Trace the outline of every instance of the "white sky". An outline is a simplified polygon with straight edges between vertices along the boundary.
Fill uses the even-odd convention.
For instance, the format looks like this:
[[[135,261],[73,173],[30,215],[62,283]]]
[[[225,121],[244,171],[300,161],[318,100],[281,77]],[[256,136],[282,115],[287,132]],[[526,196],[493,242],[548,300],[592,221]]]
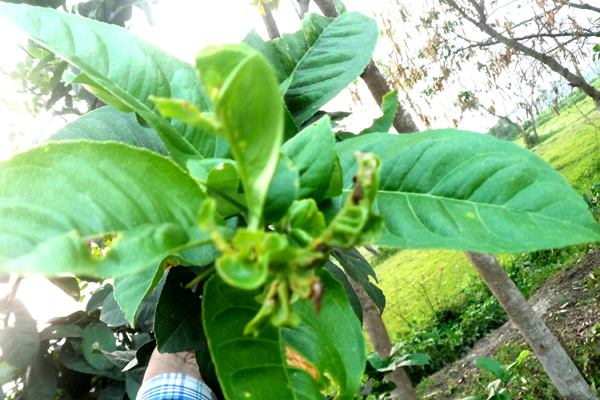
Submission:
[[[136,9],[132,22],[131,31],[182,59],[192,63],[195,52],[210,44],[239,43],[251,29],[255,28],[263,38],[268,37],[259,13],[248,4],[250,0],[224,0],[211,2],[195,0],[162,0],[160,4],[152,6],[157,26],[153,28],[148,27],[142,12]],[[21,283],[17,296],[24,301],[34,317],[41,323],[53,317],[67,315],[82,306],[41,277],[29,277]],[[0,116],[0,160],[10,157],[11,149],[6,139],[11,124],[17,124],[24,132],[34,132],[48,124],[51,116],[45,115],[32,119],[27,115],[4,114]],[[16,44],[25,42],[25,37],[3,22],[0,26],[0,36],[11,40],[0,40],[0,64],[10,70],[19,61],[23,59],[23,53]],[[370,125],[372,119],[382,114],[363,84],[359,91],[363,104],[352,108],[355,114],[348,127],[356,131]],[[283,0],[275,17],[281,32],[296,32],[300,27],[300,22],[291,0]],[[372,17],[371,7],[381,7],[384,1],[346,0],[345,4],[350,11],[359,11]],[[9,78],[0,73],[0,97],[9,101],[18,100],[17,88]],[[345,91],[325,108],[331,111],[348,111],[351,101],[349,92]],[[474,119],[472,124],[464,123],[462,128],[480,130],[490,124]],[[0,285],[0,297],[9,292],[9,285]],[[316,6],[312,2],[310,11],[316,11]],[[61,127],[55,121],[55,128]]]

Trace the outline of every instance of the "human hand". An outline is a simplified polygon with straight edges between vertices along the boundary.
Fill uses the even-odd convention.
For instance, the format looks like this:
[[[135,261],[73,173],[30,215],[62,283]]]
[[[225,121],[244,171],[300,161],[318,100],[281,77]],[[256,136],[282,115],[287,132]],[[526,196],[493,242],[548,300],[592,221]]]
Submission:
[[[202,380],[196,360],[194,352],[170,353],[159,353],[157,347],[153,353],[149,362],[148,367],[144,376],[143,383],[151,379],[156,376],[169,373],[179,373],[187,375],[197,379]]]

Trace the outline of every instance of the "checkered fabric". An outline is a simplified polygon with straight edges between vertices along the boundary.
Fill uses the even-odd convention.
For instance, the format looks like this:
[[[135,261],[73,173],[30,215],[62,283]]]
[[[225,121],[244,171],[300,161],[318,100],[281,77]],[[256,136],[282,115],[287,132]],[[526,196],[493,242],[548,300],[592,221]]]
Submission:
[[[141,388],[137,396],[137,400],[218,400],[208,386],[201,381],[184,374],[169,373],[157,376],[146,382]]]

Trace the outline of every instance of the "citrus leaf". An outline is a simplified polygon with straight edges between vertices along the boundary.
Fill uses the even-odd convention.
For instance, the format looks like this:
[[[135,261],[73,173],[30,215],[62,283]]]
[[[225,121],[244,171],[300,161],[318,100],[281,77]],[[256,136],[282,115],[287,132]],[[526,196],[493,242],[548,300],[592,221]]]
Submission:
[[[390,92],[383,96],[383,101],[381,107],[383,112],[383,116],[373,121],[373,124],[368,128],[358,134],[361,135],[377,132],[388,132],[392,126],[399,105],[398,98],[398,94],[395,90]]]
[[[335,136],[331,128],[330,118],[326,116],[316,123],[306,128],[282,146],[282,151],[291,159],[294,166],[299,171],[300,181],[300,186],[297,199],[312,197],[318,202],[323,199],[330,184],[332,173],[336,162],[335,145]]]
[[[4,315],[12,314],[14,317],[14,325],[5,327],[0,332],[0,345],[3,359],[13,366],[20,368],[24,368],[32,364],[36,359],[39,349],[39,336],[36,323],[21,300],[17,299],[12,299],[9,305],[1,311]]]
[[[55,340],[65,338],[76,338],[83,337],[83,329],[76,325],[51,325],[40,332],[40,340]]]
[[[245,324],[252,319],[261,307],[253,298],[259,292],[241,290],[230,287],[217,277],[213,277],[206,285],[203,300],[203,316],[210,349],[225,396],[230,400],[253,398],[275,398],[284,400],[303,399],[322,400],[319,388],[329,386],[331,378],[339,388],[337,399],[353,399],[361,383],[366,360],[364,339],[361,326],[349,303],[342,285],[325,270],[321,270],[319,274],[325,286],[320,315],[315,315],[313,303],[305,301],[294,303],[293,309],[302,316],[302,322],[298,328],[274,328],[270,326],[263,328],[257,336],[243,336]]]
[[[104,302],[102,306],[100,318],[101,321],[109,325],[117,327],[123,326],[129,324],[122,309],[120,308],[115,299],[115,293],[113,290],[107,297]]]
[[[64,292],[66,294],[74,299],[74,300],[79,301],[81,294],[78,280],[73,277],[52,277],[48,279],[49,281]]]
[[[113,382],[105,388],[103,389],[98,398],[98,400],[122,400],[126,392],[126,387],[125,383],[120,381],[115,381],[117,382]]]
[[[276,170],[268,192],[264,211],[265,219],[269,222],[275,222],[280,220],[286,213],[291,204],[296,200],[300,184],[298,171],[288,156],[283,153],[280,153]]]
[[[210,241],[209,235],[198,227],[198,216],[205,194],[195,181],[169,160],[155,153],[118,143],[82,142],[49,143],[16,155],[0,164],[0,270],[51,275],[68,272],[78,275],[120,277],[148,268],[171,254]],[[98,237],[106,234],[116,235],[105,257],[92,255],[84,237]],[[152,177],[152,184],[148,184],[148,177]]]
[[[282,104],[275,74],[269,64],[261,55],[245,45],[227,45],[216,48],[210,46],[196,55],[196,63],[204,85],[211,94],[216,91],[214,96],[215,110],[214,117],[218,125],[217,133],[229,142],[232,154],[237,163],[237,169],[244,188],[249,215],[249,226],[254,229],[258,228],[266,199],[267,193],[277,165],[280,146],[282,142],[284,125]]]
[[[43,400],[55,400],[57,388],[57,374],[55,370],[54,365],[51,361],[51,354],[39,353],[35,362],[29,369],[27,375],[25,389],[25,394],[28,399]]]
[[[341,266],[354,281],[360,284],[379,309],[380,313],[383,313],[386,302],[385,296],[381,290],[369,280],[370,275],[378,283],[378,280],[375,272],[369,263],[355,247],[348,249],[344,249],[338,246],[332,246],[332,256],[339,262]]]
[[[328,261],[325,266],[332,276],[340,282],[344,288],[346,294],[354,312],[362,325],[363,317],[363,313],[362,306],[358,297],[347,277],[343,271],[336,265],[330,261]]]
[[[123,374],[118,368],[114,367],[108,370],[99,370],[90,365],[84,356],[80,355],[74,350],[71,342],[69,340],[60,348],[59,359],[63,366],[73,371],[91,375],[103,376],[108,378],[122,381],[126,379]],[[95,354],[103,357],[103,354]]]
[[[163,155],[168,155],[167,151],[157,134],[150,128],[142,127],[137,120],[135,114],[131,113],[125,113],[118,111],[111,107],[103,107],[92,111],[82,116],[71,122],[51,136],[48,140],[53,141],[85,140],[100,141],[112,141],[121,142],[136,147],[145,148]]]
[[[357,151],[373,152],[382,160],[381,185],[373,208],[385,219],[386,233],[376,240],[376,244],[405,248],[441,248],[490,253],[521,252],[562,247],[575,244],[600,240],[600,229],[589,213],[587,205],[560,174],[538,156],[512,143],[476,133],[448,129],[409,135],[372,134],[339,143],[337,147],[344,173],[344,192],[346,196],[350,193],[356,164],[353,153]]]
[[[284,34],[282,38],[269,43],[261,42],[255,33],[251,33],[244,41],[259,51],[270,61],[278,75],[281,83],[285,82],[285,101],[298,127],[344,89],[361,74],[371,59],[379,34],[376,22],[370,18],[356,12],[348,12],[335,19],[330,19],[314,14],[309,14],[304,18],[302,30],[294,34]]]
[[[156,309],[154,330],[158,348],[161,353],[174,353],[186,351],[192,351],[200,347],[205,339],[203,328],[201,312],[202,308],[200,296],[189,289],[183,288],[197,276],[190,270],[183,267],[175,267],[169,269],[164,287],[161,292]]]
[[[114,288],[114,297],[120,308],[124,314],[124,318],[129,322],[130,326],[135,327],[136,323],[135,318],[139,308],[145,297],[156,287],[163,276],[167,259],[155,265],[149,267],[133,275],[127,277],[115,279]]]
[[[116,339],[111,329],[104,323],[95,323],[87,326],[83,331],[82,349],[84,357],[92,367],[99,370],[106,371],[113,369],[114,365],[101,351],[113,352],[117,350],[116,343]]]
[[[164,143],[172,158],[184,168],[188,159],[215,156],[216,137],[178,120],[167,121],[158,114],[155,105],[148,99],[151,95],[184,99],[209,112],[210,103],[192,66],[141,39],[122,28],[50,9],[11,4],[3,4],[0,8],[0,16],[22,30],[43,47],[55,53],[83,72],[81,79],[89,79],[89,89],[98,88],[113,97],[115,103],[119,103],[133,110],[153,128]]]

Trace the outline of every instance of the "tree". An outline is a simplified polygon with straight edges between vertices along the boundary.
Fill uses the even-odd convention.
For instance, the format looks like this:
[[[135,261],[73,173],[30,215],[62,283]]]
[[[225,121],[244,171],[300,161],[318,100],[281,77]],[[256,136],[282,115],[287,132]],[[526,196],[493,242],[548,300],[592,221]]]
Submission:
[[[386,79],[381,73],[374,60],[371,60],[361,75],[361,77],[367,85],[375,100],[381,108],[384,96],[388,93],[392,91],[389,86]],[[403,106],[399,103],[393,123],[394,127],[398,133],[412,133],[418,130],[411,116]],[[335,18],[340,16],[334,0],[315,0],[315,2],[321,10],[324,15],[328,17]]]
[[[584,67],[588,61],[592,61],[590,40],[597,35],[597,13],[585,3],[573,1],[513,2],[508,1],[490,2],[482,1],[423,2],[410,5],[391,0],[385,4],[389,9],[380,12],[386,40],[382,42],[387,54],[381,57],[394,88],[420,92],[425,95],[414,99],[414,107],[426,125],[439,120],[444,127],[451,119],[456,126],[460,123],[456,109],[448,107],[447,96],[453,96],[465,91],[473,92],[478,96],[485,92],[485,104],[497,102],[498,114],[506,114],[516,105],[513,95],[503,96],[504,89],[510,92],[519,88],[518,71],[527,71],[527,82],[534,83],[555,80],[581,89],[593,98],[598,95],[586,79],[590,74]],[[509,104],[505,110],[500,109],[499,104]]]
[[[459,13],[463,19],[474,25],[490,37],[485,45],[502,44],[508,48],[532,58],[541,63],[554,72],[559,74],[573,86],[579,88],[593,100],[599,113],[600,111],[600,92],[583,78],[580,74],[574,73],[560,63],[547,51],[539,51],[534,48],[523,43],[538,38],[553,38],[557,45],[556,49],[568,53],[568,57],[572,57],[573,52],[565,50],[565,44],[558,42],[558,37],[588,37],[595,36],[596,32],[582,28],[574,21],[571,28],[566,31],[554,32],[554,16],[563,7],[568,7],[570,3],[561,2],[549,9],[542,8],[544,16],[548,17],[546,22],[539,18],[534,19],[543,31],[521,37],[515,37],[511,32],[512,28],[509,24],[506,35],[492,27],[489,21],[490,12],[486,11],[485,1],[477,2],[473,0],[469,0],[470,7],[461,6],[454,0],[445,0],[447,4]],[[581,4],[579,9],[594,10],[589,5]]]
[[[355,292],[326,268],[329,258],[375,239],[376,244],[407,248],[449,248],[487,253],[532,251],[600,239],[600,230],[581,198],[551,166],[523,148],[485,135],[453,130],[425,132],[415,135],[392,135],[375,131],[392,123],[388,115],[374,121],[374,128],[337,143],[328,115],[298,129],[360,74],[369,62],[379,34],[373,19],[350,11],[333,20],[314,15],[305,17],[305,29],[276,43],[249,34],[244,45],[210,46],[196,55],[196,69],[117,27],[50,10],[20,5],[1,5],[0,15],[82,71],[77,79],[87,84],[108,106],[84,115],[58,133],[55,140],[0,162],[0,270],[56,276],[62,273],[115,278],[114,299],[130,326],[135,326],[144,296],[167,274],[158,298],[153,328],[159,350],[165,352],[195,350],[203,375],[230,400],[251,397],[269,399],[322,398],[321,392],[335,384],[338,399],[352,399],[361,385],[367,361],[358,308],[349,303]],[[59,360],[49,358],[30,322],[15,303],[5,313],[17,315],[15,328],[3,330],[0,341],[7,363],[21,371],[43,371],[33,363],[60,362],[63,367],[116,372],[97,386],[123,388],[118,376],[146,363],[139,349],[125,367],[115,344],[103,339],[114,333],[107,325],[90,324],[82,340],[67,339],[73,351]],[[368,280],[372,270],[355,270],[366,293],[376,293]],[[29,380],[24,390],[36,390],[36,380]],[[328,48],[338,57],[321,57]],[[92,253],[91,241],[103,249]]]

